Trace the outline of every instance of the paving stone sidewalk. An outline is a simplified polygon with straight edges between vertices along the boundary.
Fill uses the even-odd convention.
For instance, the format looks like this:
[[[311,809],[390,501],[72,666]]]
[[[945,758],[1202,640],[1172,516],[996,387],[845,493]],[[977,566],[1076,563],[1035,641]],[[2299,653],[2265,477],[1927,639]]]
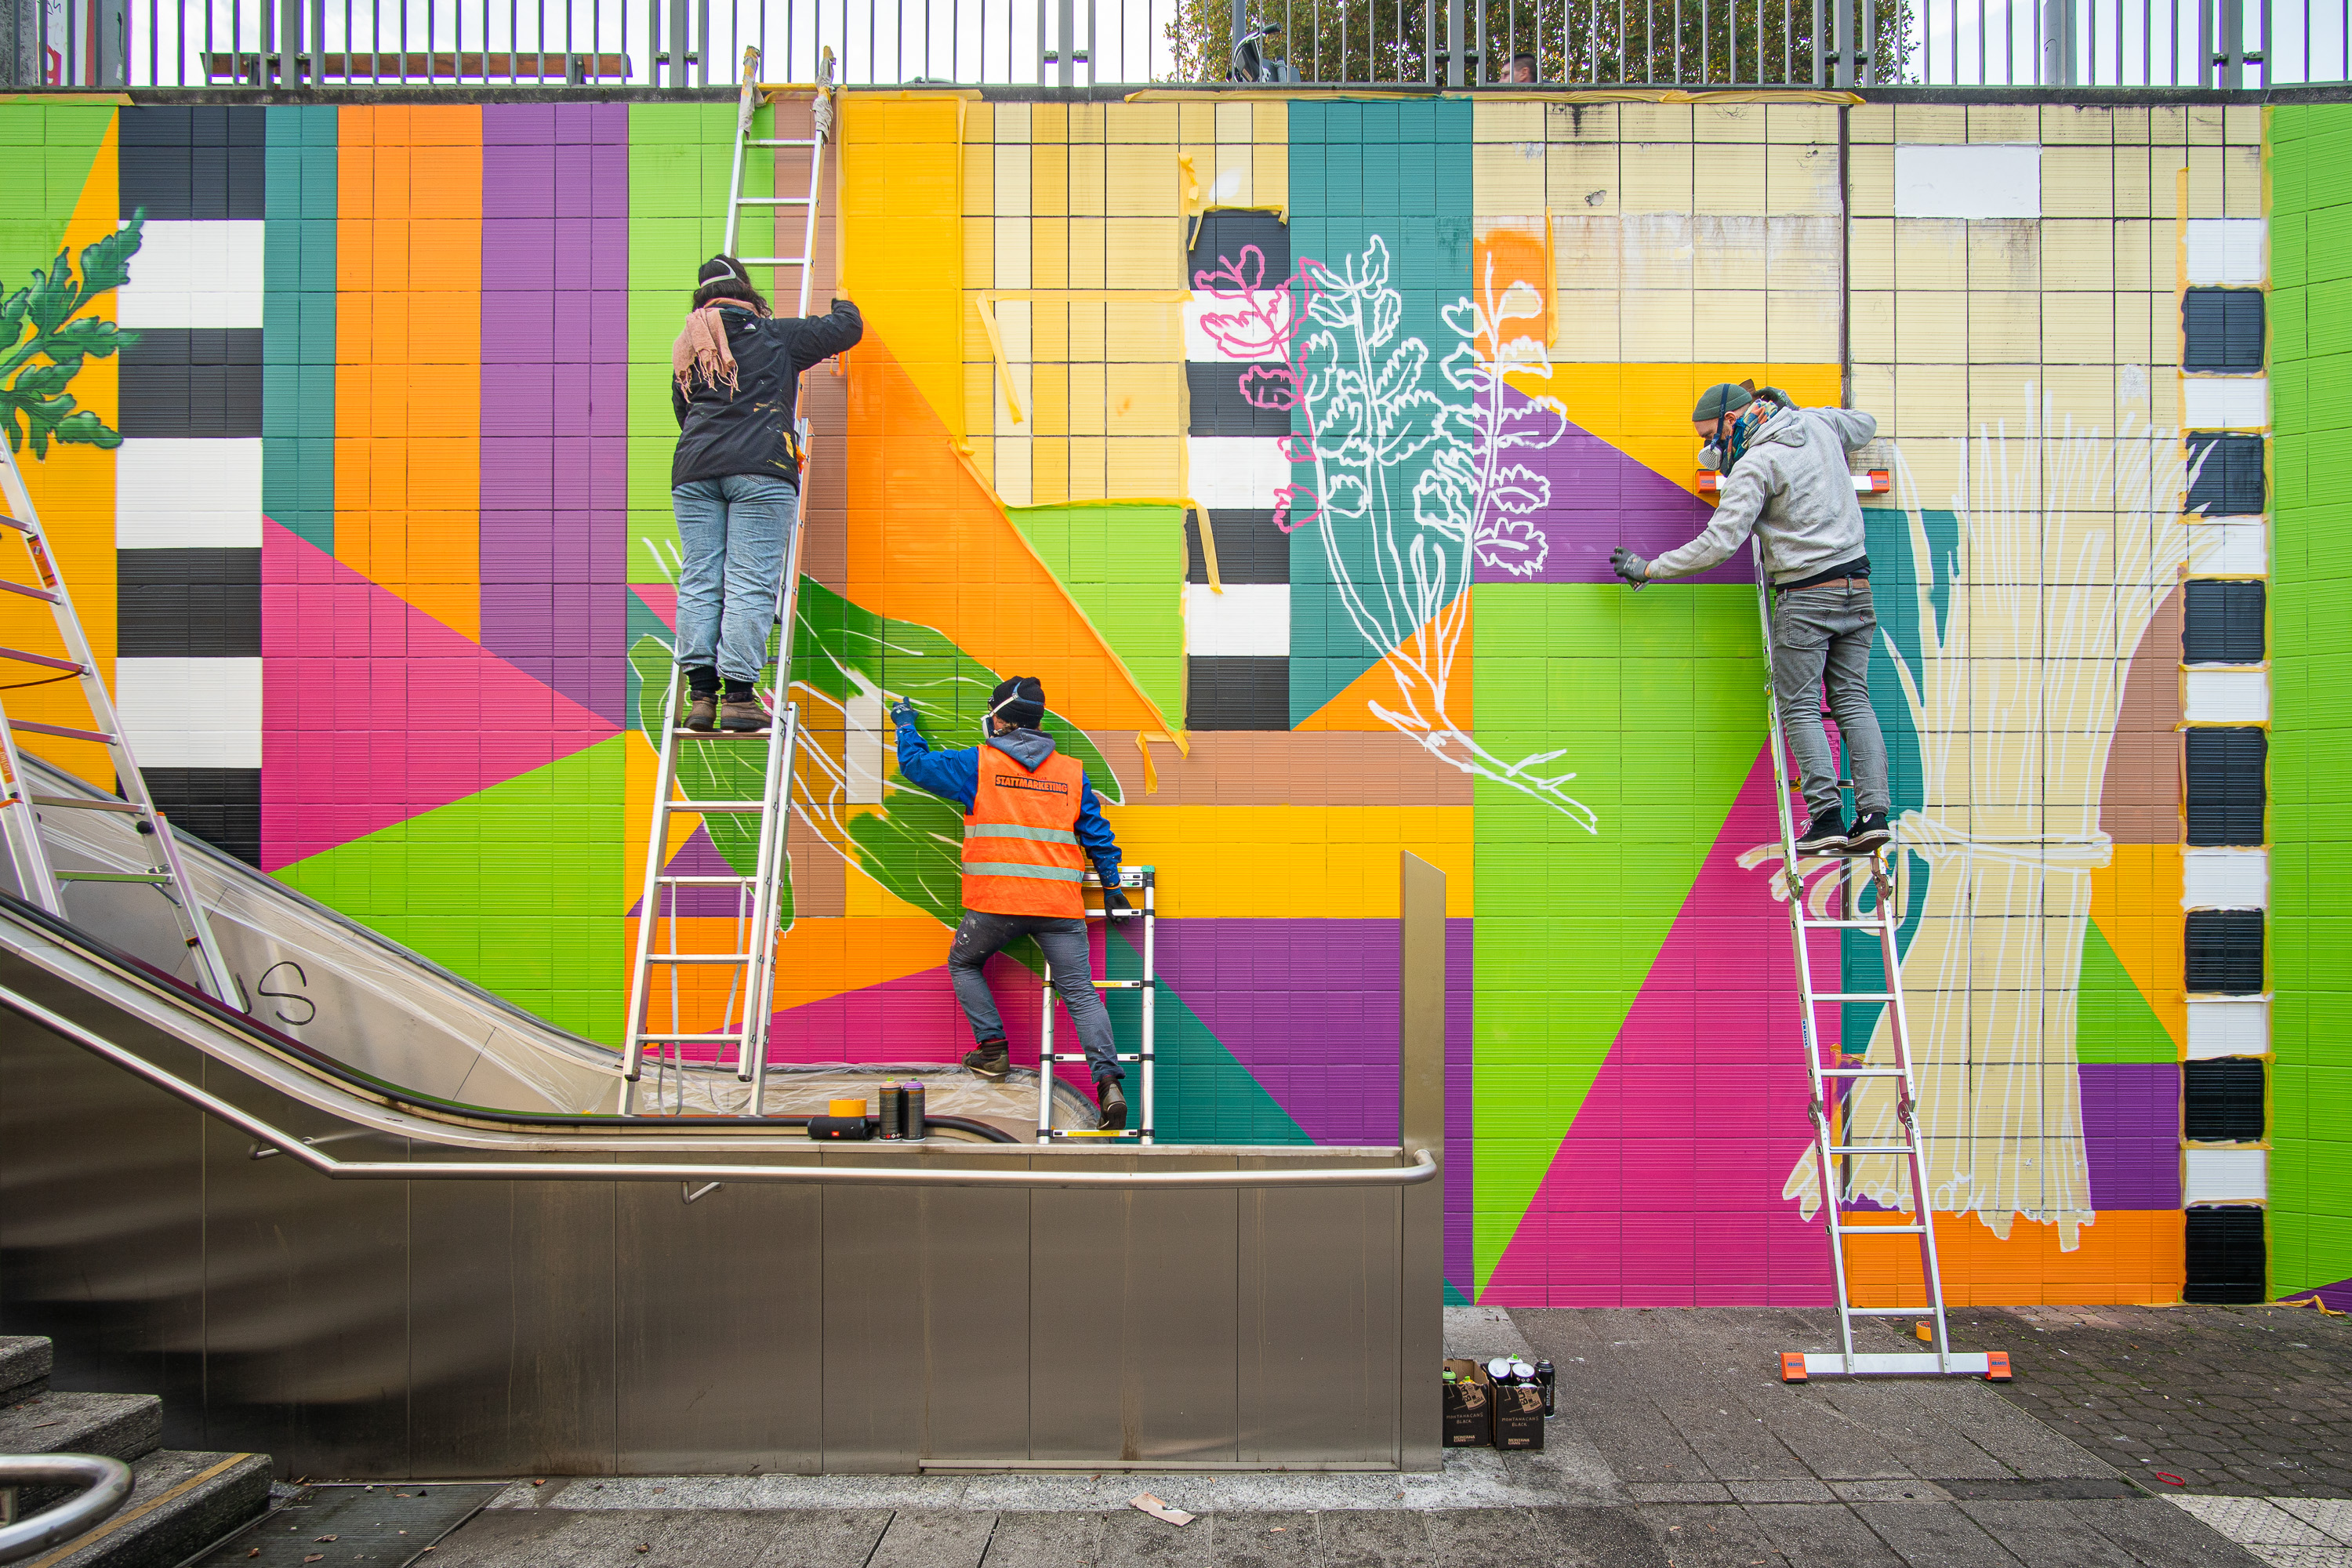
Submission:
[[[1828,1312],[1743,1310],[1499,1311],[1466,1308],[1448,1312],[1447,1348],[1467,1353],[1533,1350],[1559,1367],[1562,1408],[1542,1456],[1455,1453],[1433,1475],[1182,1475],[673,1478],[519,1483],[425,1560],[436,1568],[667,1564],[673,1568],[1097,1568],[1157,1564],[1360,1568],[1870,1568],[2021,1565],[2038,1568],[2352,1568],[2352,1561],[2275,1554],[2351,1552],[2316,1524],[2284,1510],[2205,1518],[2146,1490],[2139,1458],[2085,1426],[2062,1433],[2027,1405],[1977,1379],[1778,1383],[1778,1351],[1828,1348],[1834,1320]],[[2058,1329],[1996,1313],[1957,1336],[1964,1349],[2033,1336],[2041,1358]],[[1145,1489],[1200,1517],[1178,1530],[1124,1505]],[[2270,1540],[2306,1528],[2321,1540]],[[1892,1348],[1895,1327],[1874,1330]]]

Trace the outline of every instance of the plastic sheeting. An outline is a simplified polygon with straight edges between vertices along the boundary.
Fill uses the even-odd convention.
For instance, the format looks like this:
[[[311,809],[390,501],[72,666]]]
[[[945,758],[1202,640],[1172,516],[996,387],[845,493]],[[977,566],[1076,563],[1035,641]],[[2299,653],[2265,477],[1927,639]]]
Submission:
[[[621,1062],[617,1050],[561,1030],[190,837],[179,835],[184,860],[253,1017],[334,1061],[397,1090],[487,1110],[593,1115],[618,1114]],[[926,1084],[929,1114],[985,1121],[1020,1138],[1035,1134],[1036,1078],[1025,1070],[992,1084],[948,1063],[831,1064],[772,1066],[761,1109],[768,1115],[818,1114],[832,1096],[873,1098],[879,1082],[913,1078]],[[65,885],[66,918],[101,942],[194,984],[196,973],[163,891],[151,885],[78,882]],[[131,821],[121,814],[53,807],[39,813],[44,840],[56,870],[131,871],[147,868]],[[750,1088],[726,1070],[646,1067],[644,1110],[687,1118],[746,1115]],[[37,794],[103,799],[112,796],[28,756]],[[1068,1085],[1055,1085],[1054,1125],[1091,1127],[1093,1109]],[[17,891],[3,865],[0,885]]]

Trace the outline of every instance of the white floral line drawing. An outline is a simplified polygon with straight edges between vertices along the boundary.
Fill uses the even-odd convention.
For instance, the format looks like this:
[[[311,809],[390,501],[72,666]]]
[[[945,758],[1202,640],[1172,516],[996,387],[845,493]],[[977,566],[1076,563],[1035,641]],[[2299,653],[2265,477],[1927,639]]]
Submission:
[[[1403,307],[1383,237],[1373,235],[1362,254],[1336,268],[1306,258],[1276,291],[1264,289],[1264,258],[1255,247],[1195,278],[1196,289],[1229,309],[1204,314],[1202,326],[1230,355],[1253,362],[1240,374],[1243,395],[1261,408],[1293,410],[1300,428],[1283,443],[1290,462],[1314,464],[1314,484],[1284,486],[1276,496],[1277,523],[1286,532],[1312,523],[1321,537],[1337,600],[1394,679],[1400,705],[1369,704],[1373,714],[1454,768],[1521,792],[1598,835],[1598,816],[1567,790],[1576,773],[1552,771],[1564,748],[1507,761],[1482,745],[1451,713],[1476,563],[1528,577],[1542,570],[1549,541],[1533,519],[1550,504],[1550,480],[1511,456],[1550,447],[1566,432],[1565,407],[1549,396],[1514,407],[1505,399],[1506,372],[1549,379],[1551,365],[1542,342],[1513,325],[1543,317],[1542,297],[1523,280],[1497,288],[1490,256],[1477,300],[1464,296],[1442,313],[1461,342],[1441,366],[1445,384],[1465,396],[1449,401],[1424,384],[1431,352],[1423,339],[1400,335]],[[1361,541],[1370,545],[1370,581],[1360,581],[1346,545]],[[1408,500],[1398,490],[1411,464],[1427,453]]]
[[[2192,551],[2181,501],[2194,478],[2174,432],[2129,422],[2111,438],[2057,414],[2052,395],[2028,384],[2024,429],[1985,426],[1970,440],[1953,547],[1938,560],[1927,534],[1916,483],[1898,450],[1895,467],[1907,520],[1920,646],[1916,668],[1883,631],[1921,749],[1925,808],[1903,813],[1897,841],[1927,867],[1927,888],[1904,958],[1904,986],[1933,1211],[1974,1215],[2004,1240],[2017,1217],[2056,1226],[2062,1252],[2079,1247],[2081,1227],[2096,1220],[2082,1125],[2076,1006],[2094,871],[2113,855],[2098,819],[2102,787],[2131,658]],[[1899,1095],[1884,1080],[1858,1080],[1847,1105],[1843,1138],[1857,1144],[1901,1142]],[[1901,1159],[1857,1157],[1850,1196],[1909,1212],[1914,1201]],[[1797,1159],[1782,1192],[1811,1220],[1822,1201],[1811,1150]],[[1872,1060],[1891,1061],[1891,1018],[1882,1012],[1869,1047]],[[1744,853],[1743,868],[1780,859],[1777,844]],[[1773,897],[1787,899],[1787,879],[1775,870]],[[1949,595],[1940,614],[1935,602],[1939,575]],[[1832,877],[1811,889],[1816,909]]]

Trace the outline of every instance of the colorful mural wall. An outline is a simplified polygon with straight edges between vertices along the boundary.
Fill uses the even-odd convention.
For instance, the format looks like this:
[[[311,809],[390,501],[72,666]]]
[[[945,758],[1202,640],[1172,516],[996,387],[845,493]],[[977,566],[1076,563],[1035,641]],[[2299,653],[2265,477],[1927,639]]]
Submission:
[[[1608,578],[1613,545],[1654,556],[1704,525],[1687,409],[1705,384],[1746,377],[1873,411],[1894,489],[1868,511],[1882,639],[1872,683],[1895,754],[1908,986],[1950,1300],[2159,1301],[2261,1290],[2270,1126],[2211,1108],[2266,1083],[2263,754],[2267,742],[2263,110],[2246,108],[1155,95],[1091,105],[873,92],[843,101],[812,286],[860,302],[866,341],[803,386],[816,437],[796,668],[815,751],[799,785],[775,1039],[792,1060],[951,1060],[965,1048],[942,965],[955,910],[954,813],[895,776],[882,694],[906,692],[967,744],[995,678],[1039,675],[1128,851],[1160,876],[1163,1139],[1351,1142],[1393,1138],[1395,857],[1410,848],[1449,877],[1448,1291],[1452,1299],[1531,1305],[1803,1304],[1826,1300],[1748,562],[1633,595]],[[214,107],[0,102],[24,215],[0,225],[0,288],[122,231],[128,279],[83,308],[123,331],[52,386],[16,373],[8,418],[74,417],[29,465],[158,794],[189,830],[567,1028],[617,1042],[678,559],[668,504],[668,352],[697,260],[719,248],[734,108],[726,102]],[[2352,1276],[2327,1097],[2325,746],[2335,695],[2316,562],[2271,612],[2301,642],[2279,708],[2312,734],[2273,757],[2273,823],[2312,843],[2277,868],[2281,1047],[2271,1284],[2284,1291]],[[2342,110],[2276,110],[2278,265],[2309,379],[2279,389],[2281,563],[2316,521],[2297,463],[2327,402],[2326,227],[2347,211]],[[1865,1161],[1843,1205],[1895,1221],[1911,1196]],[[1018,1059],[1038,1026],[1029,973],[1000,959]],[[680,873],[745,853],[699,829],[667,847]],[[802,188],[804,153],[751,162],[754,194]],[[1875,958],[1824,942],[1813,962],[1869,990]],[[1875,1005],[1839,1020],[1846,1051],[1887,1048]],[[1908,1278],[1894,1241],[1857,1278],[1882,1300]],[[1865,1133],[1895,1110],[1869,1085],[1844,1110]],[[806,100],[762,110],[789,137]]]

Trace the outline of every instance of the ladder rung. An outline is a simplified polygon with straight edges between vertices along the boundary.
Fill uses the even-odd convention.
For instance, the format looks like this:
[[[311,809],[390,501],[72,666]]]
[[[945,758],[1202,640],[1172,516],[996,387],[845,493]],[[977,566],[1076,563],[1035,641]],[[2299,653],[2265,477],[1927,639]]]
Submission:
[[[0,579],[0,590],[40,600],[53,605],[59,603],[58,595],[46,590]]]
[[[1151,981],[1139,979],[1121,981],[1095,981],[1094,985],[1099,990],[1143,989],[1151,987],[1155,984]]]
[[[1083,1062],[1090,1059],[1086,1052],[1052,1052],[1044,1054],[1043,1059],[1056,1062]],[[1139,1062],[1149,1059],[1139,1052],[1130,1053],[1115,1053],[1115,1059],[1120,1062]]]
[[[5,526],[28,536],[34,532],[33,527],[9,516],[0,513],[0,526]]]
[[[708,954],[656,953],[647,955],[647,962],[652,964],[738,963],[750,962],[753,955],[747,953],[727,954]]]
[[[1875,1145],[1830,1145],[1830,1152],[1834,1155],[1910,1155],[1915,1152],[1909,1144]]]
[[[738,205],[811,205],[811,198],[785,196],[740,196],[736,198]]]
[[[745,145],[776,147],[814,147],[820,144],[815,139],[751,138],[745,140]]]
[[[668,1043],[730,1043],[740,1041],[744,1037],[741,1032],[678,1034],[641,1033],[636,1037],[642,1042]]]
[[[1903,1076],[1903,1069],[1899,1068],[1821,1068],[1821,1076],[1824,1078],[1846,1079],[1896,1078]]]
[[[806,267],[808,263],[807,258],[753,257],[740,258],[747,265],[755,265],[782,267]]]
[[[1841,1309],[1847,1316],[1881,1317],[1933,1316],[1937,1309],[1931,1306],[1923,1305],[1915,1307],[1871,1308],[1845,1308]]]
[[[1918,1225],[1896,1226],[1860,1226],[1835,1223],[1832,1227],[1833,1234],[1841,1236],[1856,1236],[1861,1237],[1912,1235],[1922,1234],[1924,1227]]]
[[[78,674],[84,673],[86,667],[79,662],[4,647],[0,647],[0,658]]]
[[[1890,1002],[1896,999],[1894,994],[1875,992],[1832,992],[1813,994],[1812,1000],[1816,1005],[1827,1003],[1851,1003]]]
[[[45,795],[35,795],[30,798],[36,805],[54,808],[80,809],[144,816],[145,808],[131,803],[118,800]]]
[[[764,802],[724,802],[671,800],[661,803],[666,811],[694,814],[729,812],[758,812],[766,809]]]
[[[1880,931],[1885,928],[1877,920],[1819,920],[1800,916],[1801,923],[1806,930],[1859,930]]]
[[[656,878],[657,882],[664,885],[683,886],[723,886],[747,885],[756,881],[755,878],[737,876],[679,876],[661,875]]]
[[[167,883],[172,879],[168,873],[156,872],[145,873],[106,873],[70,871],[58,871],[54,873],[55,879],[61,882],[126,883],[156,884]]]
[[[115,737],[100,732],[68,727],[49,725],[23,720],[10,721],[14,729],[60,738],[86,741],[110,746],[115,743]]]

